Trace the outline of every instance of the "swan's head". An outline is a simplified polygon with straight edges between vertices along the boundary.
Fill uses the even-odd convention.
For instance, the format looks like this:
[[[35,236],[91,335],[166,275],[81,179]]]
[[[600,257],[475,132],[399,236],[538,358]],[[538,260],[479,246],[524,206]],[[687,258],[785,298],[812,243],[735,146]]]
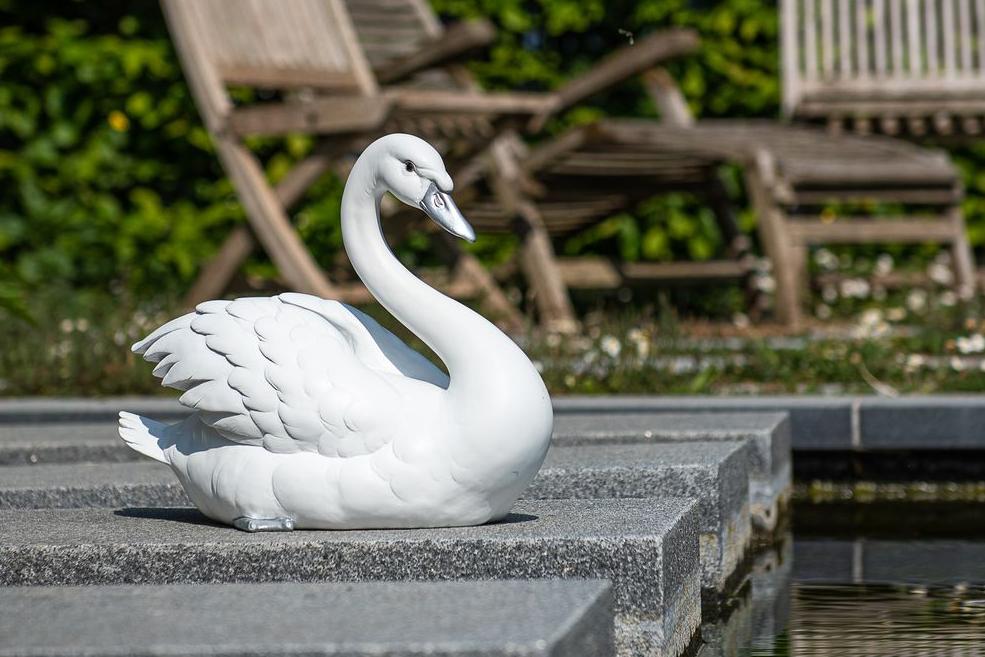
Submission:
[[[432,146],[420,138],[406,134],[390,134],[377,140],[371,147],[376,155],[377,177],[394,196],[407,205],[421,209],[439,225],[452,234],[471,242],[475,240],[475,232],[450,197],[454,185],[445,168],[441,157]]]

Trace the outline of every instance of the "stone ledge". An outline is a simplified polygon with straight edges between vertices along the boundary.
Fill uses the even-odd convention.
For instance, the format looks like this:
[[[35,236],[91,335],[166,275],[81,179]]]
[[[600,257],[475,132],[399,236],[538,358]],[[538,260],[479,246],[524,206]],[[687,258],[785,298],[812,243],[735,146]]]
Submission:
[[[0,588],[0,656],[44,655],[99,657],[124,654],[241,655],[322,655],[414,657],[421,656],[503,657],[514,656],[596,657],[614,652],[610,586],[602,581],[550,581],[357,583],[353,584],[231,584],[140,586],[32,587]]]
[[[790,425],[787,415],[782,413],[688,414],[643,413],[593,413],[582,412],[556,416],[553,440],[556,445],[653,442],[748,441],[753,445],[749,498],[752,517],[759,531],[768,533],[774,530],[782,510],[787,505],[792,489],[792,470],[790,444]]]
[[[729,592],[741,574],[739,567],[746,556],[751,538],[749,508],[749,471],[752,448],[746,441],[720,442],[617,444],[552,447],[540,472],[522,497],[532,499],[623,498],[684,497],[697,499],[703,586],[706,608],[717,608],[718,597]]]
[[[700,575],[696,504],[692,501],[668,498],[639,500],[560,500],[520,502],[505,522],[478,527],[437,529],[247,534],[215,525],[193,509],[56,510],[0,511],[0,584],[19,585],[301,581],[369,581],[591,578],[612,580],[620,654],[659,653],[674,657],[687,649],[700,622]]]

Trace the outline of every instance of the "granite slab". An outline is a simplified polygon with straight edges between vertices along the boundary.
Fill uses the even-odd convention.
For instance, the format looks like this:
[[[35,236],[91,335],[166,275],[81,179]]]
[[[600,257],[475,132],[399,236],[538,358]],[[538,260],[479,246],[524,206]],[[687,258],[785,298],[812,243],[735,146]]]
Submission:
[[[614,654],[610,585],[602,580],[533,581],[212,584],[33,587],[0,587],[0,657],[115,657],[120,655],[271,656],[419,657],[595,657]]]
[[[703,595],[707,606],[717,606],[718,598],[731,590],[742,576],[740,566],[747,553],[751,539],[751,523],[749,513],[749,471],[753,448],[747,441],[720,441],[716,442],[686,442],[553,446],[540,472],[522,497],[533,499],[685,497],[697,499]]]
[[[787,506],[792,490],[792,473],[789,418],[783,413],[689,414],[643,413],[583,413],[561,414],[555,418],[554,445],[569,445],[611,443],[728,441],[747,440],[753,447],[750,475],[750,511],[756,528],[763,532],[773,532],[783,509]]]
[[[0,585],[61,585],[267,582],[286,581],[309,582],[539,579],[578,578],[608,579],[612,582],[618,651],[625,655],[661,654],[676,657],[689,646],[700,622],[700,569],[696,503],[688,499],[555,500],[521,501],[507,519],[490,525],[463,528],[321,532],[299,531],[275,534],[247,534],[212,523],[193,508],[0,510]]]

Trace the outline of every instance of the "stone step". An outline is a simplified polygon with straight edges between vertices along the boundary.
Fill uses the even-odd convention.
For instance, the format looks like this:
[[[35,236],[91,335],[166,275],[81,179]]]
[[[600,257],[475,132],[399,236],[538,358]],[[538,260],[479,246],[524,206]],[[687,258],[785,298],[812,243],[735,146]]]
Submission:
[[[687,649],[700,623],[700,572],[696,502],[666,497],[661,499],[553,500],[521,501],[503,522],[477,527],[433,529],[247,534],[212,523],[194,509],[58,509],[0,511],[0,585],[157,584],[183,583],[447,580],[479,580],[579,578],[612,580],[618,650],[623,655],[661,654],[676,657]]]
[[[188,506],[193,505],[168,466],[145,459],[140,462],[45,464],[22,466],[0,466],[0,509],[28,509],[101,507],[106,508]]]
[[[749,473],[753,447],[746,441],[721,441],[717,442],[620,444],[553,446],[539,474],[523,497],[533,499],[684,497],[698,499],[698,509],[703,595],[707,609],[717,607],[719,597],[732,591],[743,576],[742,562],[747,555],[751,537],[751,525],[749,513]]]
[[[553,440],[556,445],[604,444],[611,443],[727,441],[748,440],[754,448],[750,474],[750,509],[755,528],[762,532],[772,532],[789,501],[792,490],[792,474],[789,419],[784,413],[713,413],[681,414],[655,413],[598,413],[581,412],[556,415]]]
[[[554,446],[550,451],[544,466],[524,497],[530,499],[684,497],[698,499],[702,586],[706,604],[717,604],[717,596],[731,591],[741,577],[740,565],[748,550],[751,537],[748,501],[748,475],[751,447],[747,442],[719,442]],[[0,509],[187,506],[191,503],[168,467],[154,462],[89,463],[0,467]]]
[[[605,581],[538,581],[466,582],[199,584],[143,586],[0,587],[0,657],[27,655],[58,655],[62,657],[107,657],[128,654],[324,656],[423,656],[502,657],[523,655],[595,657],[614,654],[610,587]]]

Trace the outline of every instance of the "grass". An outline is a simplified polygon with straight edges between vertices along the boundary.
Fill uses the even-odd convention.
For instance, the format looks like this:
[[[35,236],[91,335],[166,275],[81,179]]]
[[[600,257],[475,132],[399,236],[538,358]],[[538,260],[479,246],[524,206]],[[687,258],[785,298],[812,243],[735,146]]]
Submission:
[[[575,336],[532,334],[520,339],[554,394],[636,393],[641,394],[885,394],[985,391],[985,324],[978,304],[958,304],[944,288],[921,291],[914,303],[913,291],[888,294],[877,302],[851,294],[825,303],[825,321],[816,321],[808,330],[792,335],[769,325],[750,325],[742,314],[721,323],[680,320],[670,309],[587,313],[582,333]],[[94,292],[49,291],[28,301],[29,322],[12,314],[0,315],[0,396],[46,395],[89,396],[169,394],[151,374],[152,367],[129,352],[129,345],[180,312],[174,300],[138,304],[126,296]]]

